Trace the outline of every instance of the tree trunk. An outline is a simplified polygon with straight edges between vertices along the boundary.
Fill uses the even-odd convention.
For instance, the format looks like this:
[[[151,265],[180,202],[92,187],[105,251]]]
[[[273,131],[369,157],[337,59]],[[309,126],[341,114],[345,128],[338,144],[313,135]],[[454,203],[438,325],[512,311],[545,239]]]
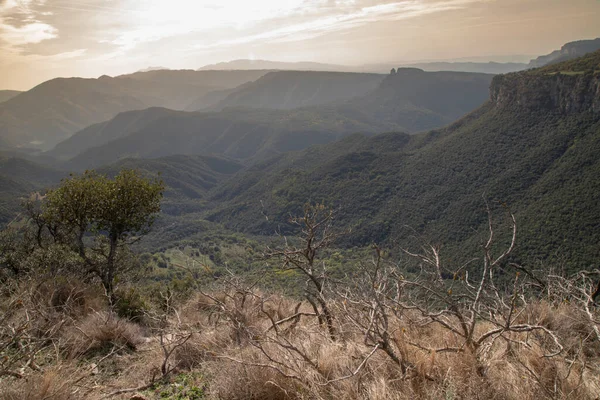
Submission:
[[[116,257],[118,240],[117,239],[117,235],[112,232],[109,236],[109,255],[108,255],[104,273],[103,274],[103,285],[111,303],[111,305],[114,305],[116,301],[114,294],[114,283],[116,264]]]

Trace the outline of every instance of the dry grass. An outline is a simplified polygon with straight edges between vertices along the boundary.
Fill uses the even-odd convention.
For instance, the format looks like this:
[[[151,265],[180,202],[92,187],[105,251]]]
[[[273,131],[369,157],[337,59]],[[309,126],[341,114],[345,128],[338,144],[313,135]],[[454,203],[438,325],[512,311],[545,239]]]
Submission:
[[[216,310],[215,302],[202,298],[202,307],[189,305],[184,317],[201,331],[188,345],[201,350],[183,352],[194,359],[193,368],[200,368],[210,379],[209,385],[211,397],[222,399],[458,399],[595,399],[600,392],[599,357],[595,350],[582,348],[581,344],[589,342],[592,347],[597,346],[583,317],[574,306],[565,305],[556,307],[543,302],[535,302],[524,309],[521,318],[550,327],[566,345],[563,353],[553,357],[546,357],[553,345],[543,334],[511,332],[490,340],[474,353],[468,350],[436,353],[425,348],[460,347],[461,339],[438,324],[421,324],[417,315],[408,312],[398,318],[392,317],[394,350],[414,367],[405,375],[399,366],[382,351],[376,351],[355,376],[344,379],[355,371],[372,349],[364,344],[362,335],[337,319],[343,339],[336,341],[330,339],[325,328],[313,317],[303,317],[295,327],[287,329],[291,323],[283,324],[278,335],[271,329],[273,310],[281,310],[276,320],[294,314],[294,302],[280,297],[269,298],[271,312],[260,306],[260,296],[245,301],[243,306],[234,296],[220,298],[226,310]],[[310,307],[303,304],[301,309],[309,313]],[[481,331],[490,328],[481,323]],[[242,335],[246,340],[234,340]]]
[[[28,379],[16,380],[5,382],[0,381],[0,400],[73,400],[81,398],[77,393],[76,387],[73,384],[78,376],[77,371],[71,368],[60,366],[56,366],[49,369],[41,374],[32,376]]]
[[[111,313],[103,312],[96,312],[87,316],[82,320],[72,326],[64,333],[62,346],[69,357],[79,357],[92,354],[99,352],[107,352],[114,349],[125,350],[135,350],[138,345],[144,342],[142,332],[139,326],[126,320],[122,319]]]
[[[163,333],[182,336],[192,334],[188,341],[175,349],[169,361],[172,372],[158,387],[179,374],[201,374],[207,383],[207,399],[371,399],[375,400],[392,399],[596,399],[600,390],[600,346],[585,314],[574,304],[534,301],[519,310],[520,322],[545,326],[556,334],[565,350],[557,356],[546,357],[555,347],[545,334],[535,332],[507,333],[491,338],[475,351],[464,348],[456,352],[437,352],[429,349],[461,347],[462,338],[438,324],[424,321],[418,313],[410,311],[388,316],[392,350],[411,366],[405,371],[385,352],[366,344],[363,332],[347,322],[344,313],[359,313],[363,311],[331,302],[338,336],[334,341],[324,325],[320,325],[310,305],[277,295],[270,295],[257,291],[243,294],[232,292],[202,293],[181,307],[170,319]],[[107,312],[97,311],[80,317],[61,331],[57,343],[62,358],[37,370],[25,369],[25,378],[0,377],[0,400],[27,399],[98,399],[115,390],[143,386],[159,376],[164,353],[157,335],[145,340],[139,326]],[[158,398],[159,389],[142,392],[146,399]],[[491,327],[482,322],[477,329],[484,331]],[[130,399],[130,393],[113,397],[119,399]],[[100,364],[94,374],[92,362]],[[298,313],[303,314],[297,318],[288,318]]]

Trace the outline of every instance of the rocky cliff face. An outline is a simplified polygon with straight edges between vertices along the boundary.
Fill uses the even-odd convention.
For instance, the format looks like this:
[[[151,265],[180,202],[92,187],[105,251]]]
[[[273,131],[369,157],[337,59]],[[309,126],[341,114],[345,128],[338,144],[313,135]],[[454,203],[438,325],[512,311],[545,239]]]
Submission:
[[[498,75],[494,78],[490,87],[491,100],[498,108],[517,107],[532,110],[543,110],[565,114],[578,113],[588,111],[600,114],[600,74],[589,73],[576,75],[515,73],[517,74]]]

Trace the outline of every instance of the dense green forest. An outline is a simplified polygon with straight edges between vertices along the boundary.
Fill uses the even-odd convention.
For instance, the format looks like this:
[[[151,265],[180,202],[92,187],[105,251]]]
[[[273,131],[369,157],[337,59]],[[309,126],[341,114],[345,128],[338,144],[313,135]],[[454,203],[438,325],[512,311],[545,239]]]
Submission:
[[[336,210],[336,225],[352,231],[336,244],[342,248],[364,247],[376,241],[394,250],[415,239],[444,245],[444,256],[452,259],[477,250],[486,227],[485,203],[489,203],[500,221],[508,208],[518,217],[519,246],[512,256],[523,262],[565,265],[570,270],[593,267],[598,254],[597,206],[598,138],[600,124],[593,94],[599,78],[588,73],[563,77],[551,73],[556,70],[591,71],[598,62],[598,51],[580,59],[535,70],[497,76],[492,82],[491,100],[450,126],[419,134],[391,132],[374,136],[357,134],[299,151],[289,151],[306,146],[308,135],[317,142],[324,141],[323,128],[333,136],[369,128],[369,116],[333,109],[329,115],[309,109],[282,111],[230,109],[222,115],[178,112],[162,109],[124,114],[112,121],[91,127],[71,139],[73,150],[87,136],[95,139],[123,128],[125,137],[84,153],[69,164],[100,166],[119,157],[116,144],[122,155],[160,157],[165,148],[179,142],[179,153],[194,153],[208,145],[213,156],[171,156],[148,159],[127,158],[100,169],[113,176],[122,168],[136,168],[148,175],[161,173],[167,185],[162,215],[143,249],[148,252],[152,246],[164,250],[189,240],[197,249],[201,238],[210,238],[212,230],[222,238],[237,232],[266,240],[275,234],[295,233],[288,217],[298,214],[306,203],[322,203]],[[9,221],[19,209],[17,197],[53,184],[65,173],[6,155],[1,172],[7,181],[2,220]],[[204,135],[188,141],[205,121],[209,132],[226,132],[230,136]],[[424,74],[410,69],[389,76],[387,80],[403,79],[402,74]],[[456,74],[461,79],[488,79],[483,75]],[[421,94],[412,93],[413,102],[422,95],[431,100],[425,89]],[[226,138],[240,134],[236,142]],[[314,127],[322,133],[309,134]]]
[[[598,254],[597,176],[600,166],[595,155],[600,149],[600,117],[593,109],[565,114],[558,108],[533,110],[525,105],[505,106],[492,101],[448,128],[414,136],[398,133],[389,133],[370,138],[353,136],[335,144],[312,148],[301,153],[288,154],[252,167],[215,189],[212,199],[220,205],[208,215],[210,220],[220,222],[233,229],[265,235],[285,228],[286,216],[297,212],[306,201],[319,201],[338,208],[338,222],[353,231],[346,245],[365,245],[373,241],[386,243],[390,246],[401,244],[416,233],[435,243],[444,244],[451,256],[466,248],[475,248],[480,243],[476,232],[486,226],[485,201],[511,208],[517,217],[520,231],[518,256],[524,260],[566,263],[571,268],[587,268],[595,264]],[[501,78],[500,85],[519,85],[526,74]],[[585,57],[582,66],[590,62]],[[588,57],[595,60],[597,53]],[[547,80],[557,79],[546,75]]]

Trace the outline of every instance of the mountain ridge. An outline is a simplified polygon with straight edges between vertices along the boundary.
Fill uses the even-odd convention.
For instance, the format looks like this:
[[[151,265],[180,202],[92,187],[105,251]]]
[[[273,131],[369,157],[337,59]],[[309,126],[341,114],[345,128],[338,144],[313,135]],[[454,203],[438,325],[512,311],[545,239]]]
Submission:
[[[47,150],[79,130],[93,124],[108,120],[121,112],[157,106],[184,109],[201,95],[210,91],[238,86],[242,83],[258,78],[268,71],[184,71],[149,71],[114,77],[103,76],[97,79],[71,78],[57,78],[43,83],[7,101],[0,104],[0,142],[4,142],[6,147],[31,147]]]

